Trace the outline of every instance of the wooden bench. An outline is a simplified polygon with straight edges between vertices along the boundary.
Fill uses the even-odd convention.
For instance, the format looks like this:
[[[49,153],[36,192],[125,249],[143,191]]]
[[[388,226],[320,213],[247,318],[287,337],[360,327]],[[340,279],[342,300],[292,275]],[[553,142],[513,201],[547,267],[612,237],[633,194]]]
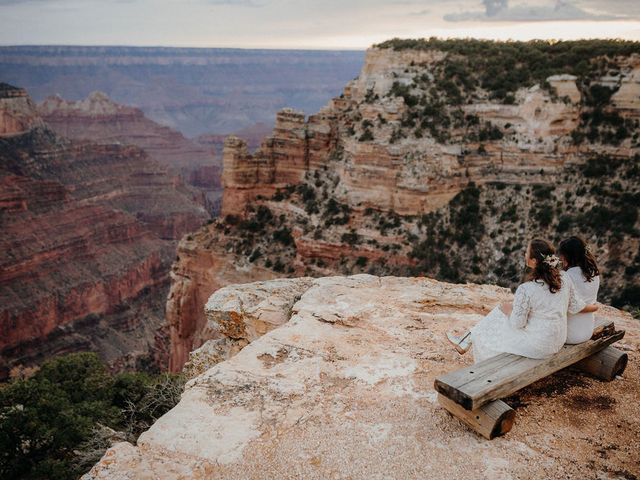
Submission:
[[[589,341],[575,345],[566,345],[557,353],[549,358],[538,360],[511,354],[501,354],[478,363],[438,377],[434,384],[441,405],[468,426],[488,439],[505,434],[511,429],[515,419],[515,411],[500,399],[510,395],[538,380],[562,369],[573,365],[605,381],[610,381],[623,372],[628,360],[627,354],[616,349],[610,345],[623,338],[625,331],[616,331],[613,323],[609,321],[601,321],[594,330],[594,334]]]

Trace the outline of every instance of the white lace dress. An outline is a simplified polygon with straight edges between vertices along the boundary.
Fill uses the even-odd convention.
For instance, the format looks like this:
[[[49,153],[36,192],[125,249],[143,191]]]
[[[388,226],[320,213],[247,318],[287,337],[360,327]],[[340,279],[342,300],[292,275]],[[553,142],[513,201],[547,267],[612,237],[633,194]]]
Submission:
[[[595,318],[594,313],[583,313],[571,314],[568,315],[568,327],[566,343],[571,344],[581,343],[590,339],[593,333]],[[596,276],[589,281],[586,280],[580,267],[572,267],[567,270],[567,275],[571,277],[578,295],[589,304],[594,304],[597,300],[597,296],[600,284],[600,277]]]
[[[471,330],[471,335],[474,357],[476,363],[502,353],[510,353],[533,358],[543,358],[558,352],[565,342],[567,334],[567,312],[577,313],[587,305],[577,294],[571,278],[562,271],[562,288],[555,293],[551,293],[546,283],[539,281],[531,281],[521,284],[517,289],[514,297],[512,314],[507,317],[502,311],[499,306],[495,308],[475,326]]]

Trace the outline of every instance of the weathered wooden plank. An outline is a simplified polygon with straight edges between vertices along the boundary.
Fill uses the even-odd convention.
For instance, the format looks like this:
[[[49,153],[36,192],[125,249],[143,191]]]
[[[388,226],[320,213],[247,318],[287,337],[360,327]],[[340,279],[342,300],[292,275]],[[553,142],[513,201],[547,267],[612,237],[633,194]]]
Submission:
[[[604,318],[600,317],[596,317],[595,324],[591,339],[594,340],[604,336],[610,335],[615,332],[615,327],[613,322]]]
[[[458,404],[441,394],[438,394],[438,401],[445,409],[472,429],[487,439],[491,439],[504,434],[511,430],[515,419],[515,411],[500,399],[486,404],[475,411],[466,410]]]
[[[628,358],[627,353],[621,351],[612,346],[609,346],[604,349],[574,364],[577,368],[605,381],[611,381],[617,376],[622,374],[627,366]]]
[[[576,345],[566,345],[556,354],[546,359],[539,360],[508,354],[501,354],[484,362],[479,363],[439,377],[435,381],[434,386],[437,391],[460,405],[467,410],[476,410],[486,403],[509,395],[530,384],[555,372],[573,364],[605,348],[624,337],[624,330],[611,335],[605,336]]]

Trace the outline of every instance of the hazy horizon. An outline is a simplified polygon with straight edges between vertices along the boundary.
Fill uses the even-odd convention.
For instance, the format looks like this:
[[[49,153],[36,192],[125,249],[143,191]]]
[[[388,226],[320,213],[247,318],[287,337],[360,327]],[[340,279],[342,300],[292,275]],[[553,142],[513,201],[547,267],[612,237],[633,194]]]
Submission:
[[[442,38],[476,38],[502,40],[608,38],[640,40],[640,3],[633,0],[606,1],[602,0],[363,0],[340,1],[288,0],[0,0],[0,46],[120,46],[194,48],[220,48],[286,50],[363,50],[376,43],[396,37],[415,38],[436,36]]]

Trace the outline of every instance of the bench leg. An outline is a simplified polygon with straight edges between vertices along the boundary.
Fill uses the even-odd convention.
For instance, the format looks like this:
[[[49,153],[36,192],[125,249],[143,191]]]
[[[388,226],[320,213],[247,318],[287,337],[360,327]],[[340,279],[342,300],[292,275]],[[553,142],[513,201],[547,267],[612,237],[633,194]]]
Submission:
[[[438,393],[438,402],[449,412],[479,434],[488,439],[492,439],[498,436],[505,434],[510,431],[513,425],[515,417],[515,411],[505,403],[500,400],[492,401],[473,411],[467,410],[455,402],[446,397]]]
[[[626,367],[628,361],[628,357],[627,353],[621,351],[611,346],[609,346],[604,349],[586,358],[575,364],[579,369],[588,373],[604,381],[611,381],[617,376],[622,374]]]

